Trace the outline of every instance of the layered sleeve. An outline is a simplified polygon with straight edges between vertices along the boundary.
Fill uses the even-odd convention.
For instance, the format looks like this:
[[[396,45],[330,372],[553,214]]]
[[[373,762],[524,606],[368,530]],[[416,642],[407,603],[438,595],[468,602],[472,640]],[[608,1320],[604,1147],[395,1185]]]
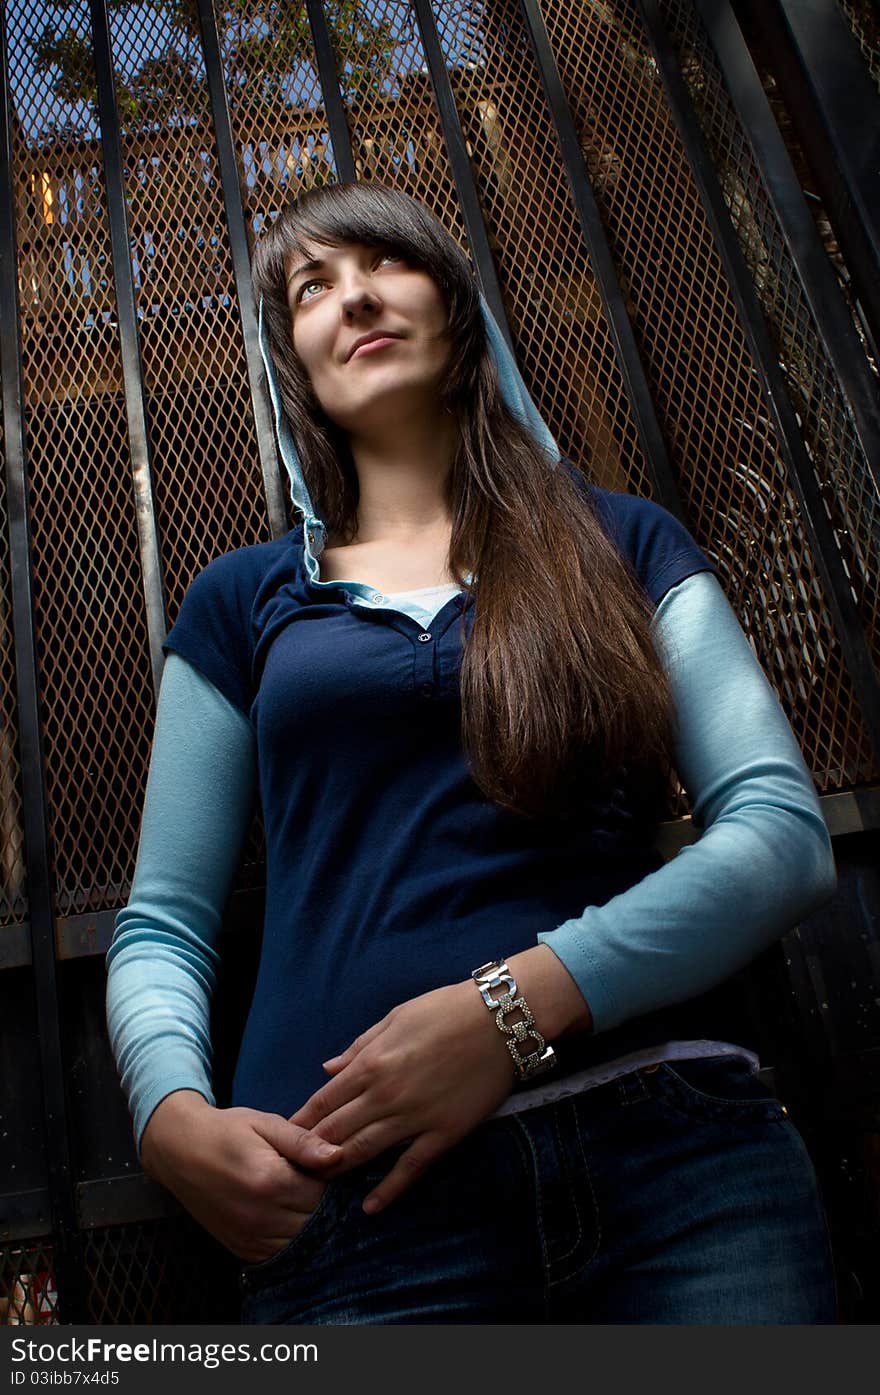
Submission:
[[[108,957],[107,1019],[111,1044],[133,1116],[138,1150],[151,1113],[165,1096],[177,1089],[194,1089],[213,1103],[209,1025],[210,1001],[218,966],[217,944],[224,914],[253,815],[257,782],[255,733],[243,707],[247,700],[228,661],[210,677],[170,646],[161,686],[134,880],[128,905],[119,912]],[[202,642],[194,648],[204,667],[212,667],[211,649]]]
[[[162,646],[165,655],[175,653],[185,658],[219,690],[234,707],[249,717],[254,694],[252,674],[254,643],[252,614],[255,594],[266,563],[266,545],[257,545],[218,556],[194,578],[187,591],[175,623]]]
[[[830,841],[808,770],[786,719],[717,581],[707,570],[694,567],[678,579],[674,565],[663,570],[653,598],[659,599],[652,625],[654,639],[670,681],[676,717],[675,762],[703,835],[660,869],[601,906],[587,906],[582,915],[538,936],[566,965],[590,1007],[596,1032],[606,1030],[636,1016],[688,999],[726,979],[828,898],[836,885]]]

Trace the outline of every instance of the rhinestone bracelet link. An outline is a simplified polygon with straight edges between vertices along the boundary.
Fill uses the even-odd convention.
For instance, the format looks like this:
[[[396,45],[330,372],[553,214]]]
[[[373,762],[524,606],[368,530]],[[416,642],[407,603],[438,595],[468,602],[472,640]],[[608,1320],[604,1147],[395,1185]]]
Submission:
[[[525,998],[519,994],[516,982],[505,960],[496,960],[487,963],[472,971],[472,976],[487,1007],[494,1015],[496,1024],[504,1036],[520,1082],[525,1081],[554,1067],[557,1063],[556,1054],[536,1027],[534,1018]],[[504,1019],[515,1010],[522,1014],[512,1024]],[[520,1049],[528,1042],[532,1043],[531,1051]]]

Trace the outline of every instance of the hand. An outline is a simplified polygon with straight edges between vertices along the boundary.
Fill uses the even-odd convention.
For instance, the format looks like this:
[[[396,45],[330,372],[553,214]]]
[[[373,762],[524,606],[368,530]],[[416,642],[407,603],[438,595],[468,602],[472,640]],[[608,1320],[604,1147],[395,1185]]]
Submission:
[[[142,1139],[142,1158],[146,1172],[170,1190],[197,1221],[238,1257],[252,1264],[276,1255],[299,1231],[317,1205],[327,1184],[321,1175],[340,1152],[325,1141],[279,1116],[247,1108],[217,1109],[195,1091],[181,1090],[164,1097],[151,1117]]]
[[[364,1200],[364,1210],[375,1213],[402,1193],[432,1162],[490,1114],[507,1097],[515,1081],[515,1070],[507,1047],[472,980],[432,991],[402,1004],[353,1042],[345,1052],[323,1064],[333,1079],[313,1095],[289,1121],[343,1147],[331,1171],[340,1172],[358,1166],[402,1140],[413,1140],[384,1179]]]

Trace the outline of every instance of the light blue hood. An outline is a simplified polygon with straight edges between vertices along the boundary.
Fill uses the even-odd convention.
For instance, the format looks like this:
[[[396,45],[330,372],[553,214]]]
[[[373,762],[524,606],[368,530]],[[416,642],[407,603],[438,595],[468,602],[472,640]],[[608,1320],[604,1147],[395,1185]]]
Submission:
[[[318,559],[325,544],[326,530],[323,521],[317,516],[305,482],[298,452],[290,425],[283,408],[280,391],[271,355],[261,302],[259,312],[259,341],[274,410],[278,445],[290,482],[292,502],[304,515],[305,559],[310,579],[320,585]],[[555,463],[562,457],[559,448],[531,398],[511,352],[481,292],[480,302],[492,358],[495,365],[504,399],[513,414],[545,449],[549,462]]]

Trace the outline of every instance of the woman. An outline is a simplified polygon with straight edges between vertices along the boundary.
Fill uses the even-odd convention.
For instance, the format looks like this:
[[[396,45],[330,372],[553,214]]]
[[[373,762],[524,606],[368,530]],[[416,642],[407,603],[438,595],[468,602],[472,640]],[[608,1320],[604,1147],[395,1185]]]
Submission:
[[[798,747],[702,554],[678,522],[652,503],[587,487],[540,420],[457,246],[423,205],[382,185],[347,184],[308,193],[285,210],[257,247],[254,276],[280,445],[305,522],[282,539],[220,556],[192,584],[168,642],[135,881],[109,953],[108,1021],[145,1168],[241,1259],[245,1322],[833,1322],[834,1304],[827,1236],[804,1144],[762,1084],[717,986],[833,890],[830,844]],[[259,973],[227,1110],[213,1104],[208,1013],[220,925],[258,788],[267,836],[267,902]],[[664,867],[652,846],[670,758],[689,791],[703,838]]]

